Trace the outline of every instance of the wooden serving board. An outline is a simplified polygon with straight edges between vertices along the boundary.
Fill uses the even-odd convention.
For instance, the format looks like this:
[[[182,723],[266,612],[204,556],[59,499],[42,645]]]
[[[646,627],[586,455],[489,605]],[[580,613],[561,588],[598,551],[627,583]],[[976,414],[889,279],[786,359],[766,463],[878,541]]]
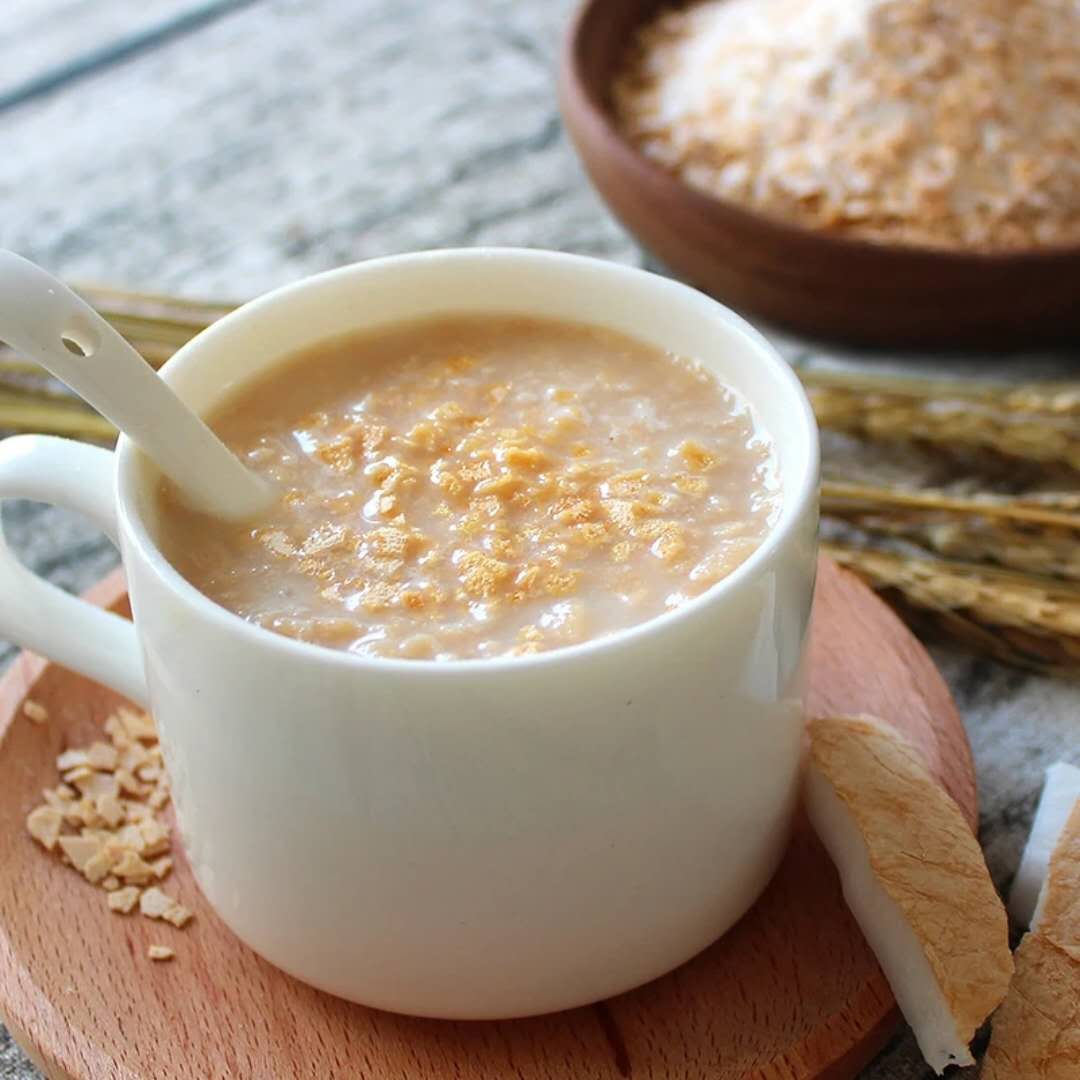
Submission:
[[[48,1077],[80,1080],[309,1077],[378,1080],[619,1080],[696,1080],[852,1078],[885,1043],[900,1019],[892,997],[871,953],[844,906],[835,872],[804,822],[798,825],[783,865],[762,899],[732,931],[700,956],[659,981],[598,1005],[536,1019],[502,1022],[435,1022],[374,1011],[325,995],[279,972],[238,942],[203,902],[181,852],[169,889],[197,911],[195,920],[184,932],[140,917],[117,917],[107,911],[103,893],[41,852],[24,831],[23,820],[44,785],[55,783],[54,757],[69,743],[85,744],[118,701],[114,693],[25,653],[0,684],[0,1016]],[[969,746],[949,693],[927,654],[889,610],[855,579],[823,559],[812,632],[810,709],[813,713],[872,712],[903,728],[924,751],[931,768],[975,824],[977,799]],[[123,580],[115,574],[90,594],[97,602],[127,612]],[[173,945],[178,957],[168,964],[151,964],[144,954],[151,940]],[[20,714],[28,695],[49,708],[50,721],[38,727]]]

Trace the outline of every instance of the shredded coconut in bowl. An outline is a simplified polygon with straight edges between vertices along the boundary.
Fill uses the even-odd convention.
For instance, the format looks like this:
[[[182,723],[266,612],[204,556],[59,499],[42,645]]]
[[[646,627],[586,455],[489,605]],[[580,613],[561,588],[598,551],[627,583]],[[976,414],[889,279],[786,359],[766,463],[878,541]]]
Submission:
[[[1010,250],[1080,244],[1080,0],[707,0],[661,15],[640,32],[613,92],[618,125],[643,152],[700,190],[809,227],[884,242],[947,248]]]

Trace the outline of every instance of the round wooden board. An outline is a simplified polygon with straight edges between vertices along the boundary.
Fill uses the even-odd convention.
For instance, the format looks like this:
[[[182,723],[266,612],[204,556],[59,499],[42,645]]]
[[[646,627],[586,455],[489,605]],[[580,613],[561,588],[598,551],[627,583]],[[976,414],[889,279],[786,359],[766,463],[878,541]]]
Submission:
[[[119,699],[94,683],[24,653],[0,684],[0,1016],[48,1077],[82,1080],[213,1077],[361,1077],[367,1080],[582,1080],[588,1078],[839,1080],[853,1077],[885,1043],[899,1021],[894,1001],[871,953],[844,906],[835,872],[804,822],[797,825],[787,857],[763,898],[723,940],[675,972],[633,992],[589,1008],[528,1020],[493,1023],[433,1022],[377,1012],[319,993],[276,970],[237,941],[204,903],[181,852],[170,889],[198,913],[187,930],[107,912],[103,893],[41,852],[24,831],[24,816],[39,800],[41,787],[56,782],[54,759],[67,745],[87,743]],[[924,751],[931,768],[975,824],[977,800],[969,746],[949,693],[925,651],[885,606],[854,578],[822,559],[810,652],[812,714],[869,711],[903,728]],[[95,601],[127,612],[123,580],[115,574],[90,594]],[[27,696],[47,706],[51,719],[39,727],[20,714]],[[145,959],[150,941],[173,945],[178,956],[166,965]]]

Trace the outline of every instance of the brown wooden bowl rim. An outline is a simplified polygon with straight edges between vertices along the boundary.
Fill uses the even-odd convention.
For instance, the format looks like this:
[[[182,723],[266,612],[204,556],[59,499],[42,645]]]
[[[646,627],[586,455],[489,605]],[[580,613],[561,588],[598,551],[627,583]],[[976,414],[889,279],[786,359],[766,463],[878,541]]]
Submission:
[[[696,189],[642,153],[618,128],[609,109],[594,97],[582,73],[585,67],[579,45],[584,25],[595,9],[619,0],[582,0],[576,9],[564,34],[559,64],[560,108],[567,126],[574,134],[575,119],[582,118],[592,131],[587,137],[600,150],[617,155],[620,169],[640,175],[669,198],[686,202],[702,215],[727,217],[739,228],[771,234],[771,239],[804,249],[815,248],[858,259],[890,260],[900,263],[936,263],[962,269],[1026,269],[1033,266],[1070,268],[1080,261],[1080,245],[1053,245],[1009,251],[986,251],[939,248],[923,244],[893,244],[833,234],[788,221],[774,214],[750,209],[738,203]],[[655,0],[658,8],[665,0]]]

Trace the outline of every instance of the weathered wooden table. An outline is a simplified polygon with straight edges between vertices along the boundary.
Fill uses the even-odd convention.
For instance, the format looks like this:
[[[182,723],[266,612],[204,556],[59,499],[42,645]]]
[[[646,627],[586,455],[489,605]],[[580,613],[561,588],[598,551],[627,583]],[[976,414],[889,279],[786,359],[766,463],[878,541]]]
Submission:
[[[8,0],[0,17],[0,245],[14,248],[70,279],[240,299],[308,273],[367,256],[427,247],[496,244],[552,247],[640,264],[645,257],[605,211],[585,180],[562,131],[553,99],[553,58],[570,0],[525,3],[505,0]],[[1004,889],[1015,869],[1045,765],[1064,754],[1080,755],[1080,691],[1075,686],[1016,673],[966,654],[941,650],[935,653],[953,687],[973,741],[981,780],[984,843],[996,881]],[[116,562],[108,542],[65,514],[24,503],[8,513],[9,535],[32,567],[69,588],[85,588]],[[929,1077],[908,1036],[901,1036],[866,1076],[882,1080]],[[794,363],[890,364],[897,358],[845,356],[779,334],[776,339]],[[28,1078],[36,1073],[0,1028],[0,1078]],[[994,363],[1005,373],[1061,370],[1068,356],[1021,356]],[[13,654],[0,644],[0,665]]]

